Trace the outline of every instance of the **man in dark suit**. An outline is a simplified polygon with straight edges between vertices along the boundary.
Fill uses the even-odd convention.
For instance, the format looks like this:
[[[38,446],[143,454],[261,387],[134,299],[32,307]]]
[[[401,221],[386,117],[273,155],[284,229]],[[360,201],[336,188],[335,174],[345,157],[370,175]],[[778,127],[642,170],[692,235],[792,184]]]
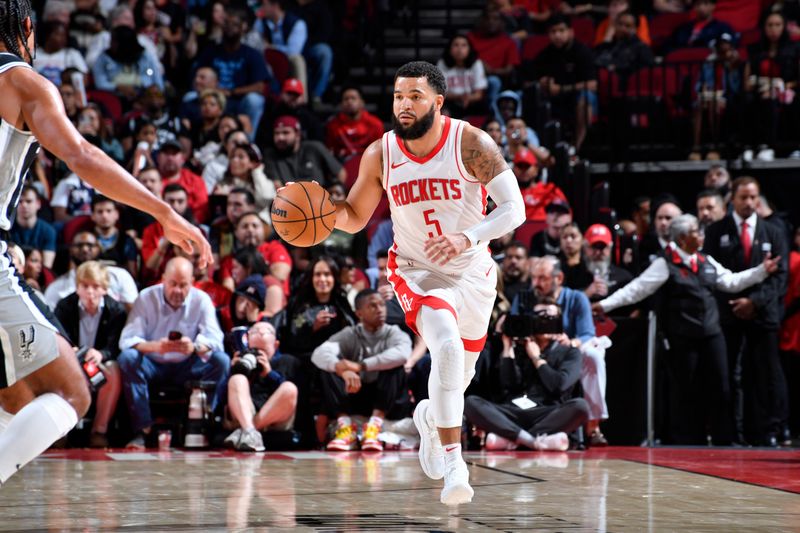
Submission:
[[[781,257],[779,270],[763,282],[735,295],[718,295],[721,322],[726,339],[731,373],[737,436],[740,440],[747,436],[759,444],[776,445],[776,438],[787,416],[787,389],[778,354],[778,334],[782,312],[782,298],[785,293],[787,280],[787,244],[779,229],[763,220],[755,213],[760,191],[759,183],[752,177],[742,177],[735,180],[731,185],[733,212],[706,229],[704,252],[714,257],[724,266],[736,273],[761,264],[766,256]]]
[[[119,338],[127,318],[127,313],[123,305],[106,294],[110,283],[107,268],[96,261],[86,261],[78,267],[76,273],[76,291],[59,301],[54,312],[64,328],[74,346],[89,348],[84,359],[98,366],[105,376],[107,381],[97,392],[96,411],[89,443],[90,447],[108,447],[106,435],[109,420],[114,415],[121,390],[121,380],[119,368],[115,362],[119,352]]]

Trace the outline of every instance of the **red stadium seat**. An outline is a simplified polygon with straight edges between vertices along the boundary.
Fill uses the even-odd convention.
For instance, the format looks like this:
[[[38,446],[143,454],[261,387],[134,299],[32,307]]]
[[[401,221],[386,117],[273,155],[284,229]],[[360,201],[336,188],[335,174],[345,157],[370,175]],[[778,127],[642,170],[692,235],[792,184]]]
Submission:
[[[289,78],[290,68],[290,64],[288,58],[284,53],[274,49],[265,49],[264,56],[266,61],[270,67],[277,81],[282,85],[285,80]]]
[[[752,28],[741,33],[740,40],[740,46],[745,47],[757,43],[761,38],[761,29],[757,27],[756,28]]]
[[[653,49],[659,49],[670,37],[677,27],[691,20],[692,16],[691,12],[683,13],[665,13],[653,17],[649,25],[652,44]]]
[[[531,35],[523,42],[522,51],[522,60],[532,60],[545,48],[550,44],[549,37],[542,35]]]
[[[665,56],[665,63],[676,63],[701,62],[705,61],[712,51],[705,47],[691,47],[689,48],[683,48],[672,51]]]
[[[595,26],[593,20],[587,17],[574,17],[571,22],[574,34],[576,40],[592,48],[594,47],[595,33]]]
[[[354,154],[346,159],[343,164],[344,167],[347,174],[347,178],[345,183],[345,187],[349,190],[355,182],[358,176],[359,167],[361,159],[363,154]]]
[[[62,231],[63,242],[67,244],[71,243],[76,234],[82,231],[92,231],[94,227],[94,224],[89,215],[81,215],[73,218],[64,224]]]
[[[547,227],[545,221],[527,221],[517,228],[514,235],[514,239],[522,243],[529,248],[533,236]]]
[[[112,92],[101,90],[87,90],[87,100],[96,103],[102,107],[115,124],[122,118],[123,112],[122,104],[118,96]]]

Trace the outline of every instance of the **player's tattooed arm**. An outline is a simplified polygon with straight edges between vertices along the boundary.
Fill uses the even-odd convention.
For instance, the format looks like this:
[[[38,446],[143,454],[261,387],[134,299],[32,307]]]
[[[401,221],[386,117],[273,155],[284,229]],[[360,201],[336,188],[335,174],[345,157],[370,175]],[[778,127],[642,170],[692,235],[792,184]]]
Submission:
[[[475,127],[466,125],[463,133],[461,147],[462,159],[467,171],[484,185],[488,184],[493,178],[509,168],[498,146],[486,132]]]

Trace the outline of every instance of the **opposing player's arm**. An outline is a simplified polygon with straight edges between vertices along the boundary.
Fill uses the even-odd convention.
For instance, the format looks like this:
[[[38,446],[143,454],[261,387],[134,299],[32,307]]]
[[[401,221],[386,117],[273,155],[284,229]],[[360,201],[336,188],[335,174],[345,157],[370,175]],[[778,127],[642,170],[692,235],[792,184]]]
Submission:
[[[360,162],[358,176],[346,199],[337,203],[337,217],[335,227],[349,233],[356,233],[365,227],[380,202],[383,193],[382,176],[383,158],[381,140],[374,141],[365,151]]]
[[[465,125],[461,143],[462,160],[468,172],[477,179],[485,186],[496,176],[509,168],[498,146],[486,132],[470,125]]]
[[[166,237],[190,253],[192,249],[190,242],[194,242],[200,250],[202,260],[212,262],[210,247],[197,228],[186,223],[164,202],[156,197],[100,149],[89,143],[75,128],[65,114],[62,101],[55,86],[30,69],[13,69],[8,78],[8,84],[15,90],[8,96],[16,102],[0,104],[4,116],[10,116],[9,108],[19,109],[25,123],[41,144],[58,158],[65,162],[71,170],[106,196],[150,214],[164,224]]]

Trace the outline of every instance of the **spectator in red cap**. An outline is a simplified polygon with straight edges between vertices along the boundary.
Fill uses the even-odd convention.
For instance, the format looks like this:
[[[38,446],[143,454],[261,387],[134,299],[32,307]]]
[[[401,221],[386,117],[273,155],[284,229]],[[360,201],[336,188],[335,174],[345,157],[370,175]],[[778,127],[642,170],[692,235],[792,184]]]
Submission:
[[[524,148],[517,152],[514,157],[512,169],[517,178],[526,206],[526,220],[544,222],[546,217],[544,208],[553,201],[557,199],[567,202],[565,195],[555,184],[536,181],[538,171],[537,158],[530,149]]]
[[[360,90],[352,86],[343,88],[340,107],[340,112],[329,121],[326,127],[326,144],[336,157],[342,160],[354,154],[362,154],[369,144],[381,137],[384,131],[384,126],[381,120],[367,111]]]
[[[273,138],[274,146],[269,148],[265,152],[265,169],[268,176],[276,182],[284,183],[291,181],[311,180],[319,182],[324,188],[335,182],[345,183],[346,177],[346,171],[321,142],[303,139],[300,123],[296,117],[289,115],[282,115],[275,120],[273,130]]]
[[[264,112],[257,140],[258,145],[264,147],[273,146],[272,130],[276,119],[283,115],[290,115],[298,118],[306,139],[324,142],[323,125],[321,121],[305,102],[305,87],[301,80],[294,78],[288,78],[283,83],[279,99],[275,102]]]
[[[583,290],[592,302],[600,301],[624,286],[634,277],[626,270],[617,266],[612,262],[613,238],[612,234],[608,227],[602,224],[593,224],[587,230],[584,236],[584,257],[590,280],[590,284]]]

